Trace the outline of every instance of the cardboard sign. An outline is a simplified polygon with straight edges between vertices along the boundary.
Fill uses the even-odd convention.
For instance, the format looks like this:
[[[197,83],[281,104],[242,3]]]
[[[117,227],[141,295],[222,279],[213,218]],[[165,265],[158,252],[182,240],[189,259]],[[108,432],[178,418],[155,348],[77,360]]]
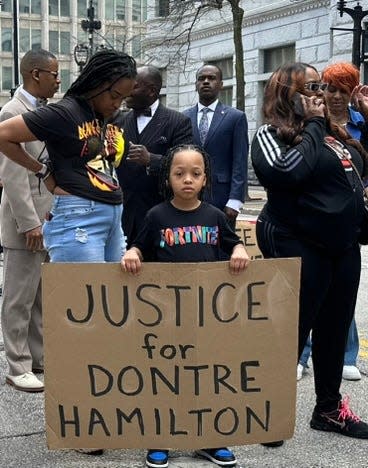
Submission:
[[[189,449],[247,444],[291,438],[294,428],[296,391],[297,329],[300,264],[299,259],[255,260],[241,275],[230,275],[227,262],[187,264],[144,264],[142,275],[134,276],[122,272],[119,264],[43,264],[43,307],[44,316],[46,411],[47,439],[49,448],[144,448],[157,447]]]
[[[244,243],[245,247],[247,250],[248,254],[252,260],[258,259],[262,259],[263,256],[258,246],[256,236],[256,220],[250,220],[238,219],[236,222],[236,227],[235,231]]]

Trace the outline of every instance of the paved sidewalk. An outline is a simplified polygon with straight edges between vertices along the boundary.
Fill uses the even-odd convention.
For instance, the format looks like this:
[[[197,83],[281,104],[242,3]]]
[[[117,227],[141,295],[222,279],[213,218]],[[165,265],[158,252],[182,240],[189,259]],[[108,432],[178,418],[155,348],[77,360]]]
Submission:
[[[82,468],[86,467],[105,468],[129,468],[144,467],[145,450],[107,450],[102,457],[92,457],[69,450],[49,451],[46,445],[43,394],[29,394],[17,391],[4,383],[7,370],[0,326],[0,468]],[[313,373],[310,369],[308,373],[298,384],[297,415],[295,436],[282,447],[275,449],[267,449],[260,445],[234,447],[238,460],[238,468],[368,468],[368,441],[351,439],[334,434],[314,431],[309,428],[309,422],[314,404]],[[363,377],[360,382],[342,382],[342,393],[350,395],[353,408],[364,420],[368,420],[368,407],[367,403],[368,381],[368,247],[362,247],[363,266],[362,276],[358,300],[356,318],[361,341],[359,364]],[[172,451],[169,468],[214,468],[214,464],[192,457],[192,453]],[[242,214],[255,216],[263,205],[264,201],[247,201]],[[264,192],[260,189],[253,189],[250,196],[260,194],[265,197]],[[2,274],[2,268],[0,268],[0,281]]]

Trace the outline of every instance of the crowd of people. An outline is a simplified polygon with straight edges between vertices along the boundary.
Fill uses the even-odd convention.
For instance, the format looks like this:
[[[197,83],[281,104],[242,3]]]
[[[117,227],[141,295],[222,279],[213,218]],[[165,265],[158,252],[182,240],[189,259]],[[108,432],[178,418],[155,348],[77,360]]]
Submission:
[[[39,392],[44,390],[43,381],[34,374],[43,372],[41,284],[41,262],[120,262],[123,270],[134,275],[140,274],[143,262],[204,262],[228,260],[231,273],[238,274],[246,269],[250,260],[245,248],[235,231],[236,218],[245,200],[249,143],[246,113],[222,104],[219,97],[223,85],[221,69],[214,65],[203,65],[196,73],[197,105],[181,113],[162,105],[159,99],[162,82],[160,71],[152,66],[137,67],[134,59],[125,53],[105,49],[94,54],[61,100],[53,104],[47,104],[60,85],[57,59],[45,50],[33,50],[24,55],[20,67],[24,83],[0,113],[0,176],[3,186],[0,216],[1,241],[4,249],[4,285],[1,315],[5,352],[9,368],[5,381],[17,391]],[[267,201],[256,223],[257,241],[265,258],[302,257],[297,372],[301,379],[311,352],[315,385],[316,401],[310,424],[311,428],[361,439],[368,439],[368,425],[355,415],[340,393],[341,379],[359,380],[361,376],[356,363],[359,345],[354,313],[361,269],[360,244],[368,243],[368,222],[363,195],[368,173],[368,87],[359,84],[359,70],[349,63],[331,64],[321,74],[312,66],[303,62],[281,65],[269,79],[264,90],[263,123],[255,134],[251,147],[251,159],[257,177],[267,192]],[[213,226],[215,234],[208,243],[162,243],[160,232],[169,226]],[[226,446],[197,450],[199,455],[219,466],[236,466],[236,455]],[[146,465],[152,468],[169,467],[169,450],[162,448],[147,450]],[[282,446],[283,440],[263,444],[268,447]],[[97,448],[85,452],[96,456],[104,451]],[[123,100],[130,111],[121,110]]]

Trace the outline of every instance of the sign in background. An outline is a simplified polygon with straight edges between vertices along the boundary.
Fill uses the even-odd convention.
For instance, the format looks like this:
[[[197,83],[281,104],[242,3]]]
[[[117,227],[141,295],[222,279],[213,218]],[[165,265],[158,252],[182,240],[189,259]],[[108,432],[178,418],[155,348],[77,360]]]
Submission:
[[[142,275],[135,277],[122,272],[119,264],[43,264],[43,285],[47,440],[49,448],[139,448],[160,447],[193,449],[210,446],[240,445],[291,438],[295,420],[298,297],[300,264],[298,259],[255,260],[243,274],[233,276],[229,272],[227,262],[190,264],[144,264]]]
[[[243,242],[249,255],[252,260],[258,259],[262,259],[263,256],[259,248],[257,243],[256,232],[256,219],[238,219],[236,222],[236,228],[235,230],[237,234]]]

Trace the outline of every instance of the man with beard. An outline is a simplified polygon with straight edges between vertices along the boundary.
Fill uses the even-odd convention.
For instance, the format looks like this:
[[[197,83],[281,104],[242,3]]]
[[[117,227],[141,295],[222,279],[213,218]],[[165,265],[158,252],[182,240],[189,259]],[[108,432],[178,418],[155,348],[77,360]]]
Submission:
[[[117,171],[119,181],[123,191],[124,205],[122,220],[123,231],[127,238],[127,247],[130,248],[132,242],[142,227],[145,215],[150,208],[162,201],[159,191],[158,182],[158,175],[162,157],[166,154],[169,148],[182,144],[189,144],[193,142],[191,124],[189,118],[178,112],[162,105],[159,101],[159,96],[162,85],[162,78],[159,70],[152,66],[144,66],[137,69],[136,83],[131,96],[126,99],[126,104],[132,111],[121,115],[121,123],[127,144],[123,161]]]

